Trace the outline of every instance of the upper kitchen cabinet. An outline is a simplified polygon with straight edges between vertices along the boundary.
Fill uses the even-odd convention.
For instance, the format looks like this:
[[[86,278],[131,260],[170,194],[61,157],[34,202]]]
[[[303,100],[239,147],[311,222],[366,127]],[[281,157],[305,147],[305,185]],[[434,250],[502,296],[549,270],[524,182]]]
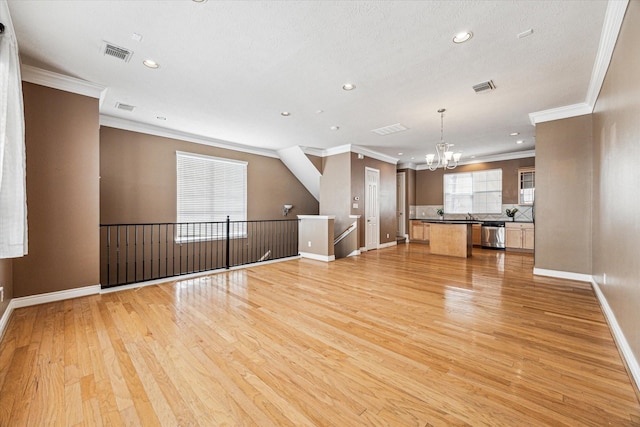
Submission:
[[[535,191],[535,167],[523,167],[518,169],[518,182],[519,194],[518,205],[533,205],[534,201]]]

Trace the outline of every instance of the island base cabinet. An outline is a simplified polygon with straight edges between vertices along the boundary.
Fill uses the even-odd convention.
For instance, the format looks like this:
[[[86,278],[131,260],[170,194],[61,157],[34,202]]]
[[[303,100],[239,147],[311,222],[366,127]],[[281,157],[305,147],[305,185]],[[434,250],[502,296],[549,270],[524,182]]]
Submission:
[[[526,252],[534,252],[534,224],[530,223],[506,223],[505,238],[505,245],[507,250],[514,250]]]
[[[481,246],[482,243],[481,238],[482,229],[481,228],[481,224],[473,224],[472,227],[472,244],[475,246]]]
[[[430,239],[430,223],[425,223],[420,220],[410,220],[410,235],[409,237],[412,242],[428,243]]]

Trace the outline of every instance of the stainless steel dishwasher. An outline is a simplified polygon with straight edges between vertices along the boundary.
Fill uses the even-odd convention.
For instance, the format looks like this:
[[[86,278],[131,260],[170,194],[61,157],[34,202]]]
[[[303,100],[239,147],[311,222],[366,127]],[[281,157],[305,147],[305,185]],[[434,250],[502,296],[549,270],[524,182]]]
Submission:
[[[481,246],[485,248],[501,249],[505,249],[505,223],[501,221],[484,221],[481,227]]]

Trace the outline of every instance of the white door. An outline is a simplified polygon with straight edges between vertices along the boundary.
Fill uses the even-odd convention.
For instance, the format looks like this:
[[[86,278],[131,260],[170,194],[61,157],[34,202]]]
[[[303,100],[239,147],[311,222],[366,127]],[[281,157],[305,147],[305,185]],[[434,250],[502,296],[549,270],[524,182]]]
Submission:
[[[378,195],[379,191],[379,178],[380,172],[376,169],[365,167],[365,186],[366,190],[365,197],[365,215],[366,219],[365,242],[365,248],[368,250],[377,249],[379,244],[379,199]]]
[[[397,216],[397,237],[405,236],[406,232],[406,224],[405,205],[406,201],[405,197],[406,193],[405,189],[406,183],[406,176],[405,172],[397,173],[396,206]]]

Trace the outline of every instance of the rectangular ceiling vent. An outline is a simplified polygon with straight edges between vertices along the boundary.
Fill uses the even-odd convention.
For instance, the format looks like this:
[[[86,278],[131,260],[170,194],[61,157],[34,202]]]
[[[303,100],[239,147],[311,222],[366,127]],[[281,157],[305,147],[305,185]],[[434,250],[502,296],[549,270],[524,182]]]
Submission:
[[[371,131],[375,133],[382,136],[391,134],[404,131],[408,129],[408,128],[403,125],[399,123],[396,124],[392,125],[391,125],[376,129],[375,129]]]
[[[134,110],[135,108],[135,106],[130,105],[117,102],[116,104],[116,108],[122,110],[128,111],[130,112]]]
[[[477,93],[480,93],[493,90],[497,88],[496,87],[493,81],[491,80],[477,84],[473,86],[473,90]]]
[[[113,57],[121,60],[128,63],[133,53],[133,52],[124,48],[120,47],[108,42],[103,42],[103,55]]]

